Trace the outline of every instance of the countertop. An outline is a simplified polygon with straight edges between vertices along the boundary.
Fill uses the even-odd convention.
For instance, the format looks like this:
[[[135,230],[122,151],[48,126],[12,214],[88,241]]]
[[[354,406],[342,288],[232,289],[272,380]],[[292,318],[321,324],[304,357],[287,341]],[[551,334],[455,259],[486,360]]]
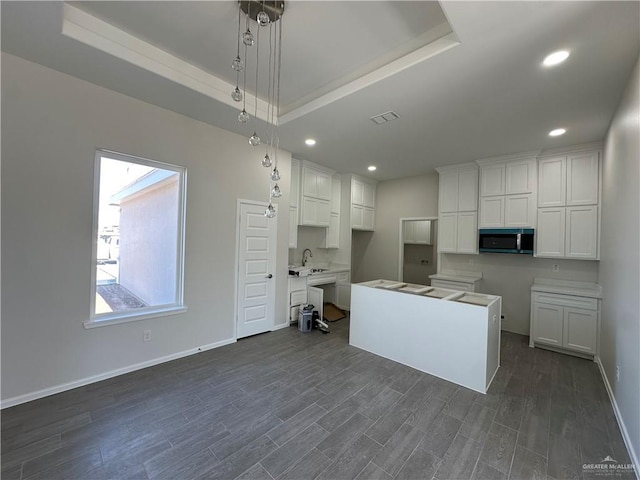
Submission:
[[[594,298],[602,298],[602,286],[596,283],[554,279],[540,278],[534,278],[534,282],[531,287],[531,291],[561,294],[572,295]]]
[[[350,269],[348,265],[340,264],[332,264],[328,265],[324,264],[309,264],[304,267],[311,268],[321,268],[325,271],[309,273],[307,276],[312,276],[332,274],[347,272],[350,272]],[[297,265],[293,266],[293,265],[288,268],[295,267],[300,268],[301,266]]]

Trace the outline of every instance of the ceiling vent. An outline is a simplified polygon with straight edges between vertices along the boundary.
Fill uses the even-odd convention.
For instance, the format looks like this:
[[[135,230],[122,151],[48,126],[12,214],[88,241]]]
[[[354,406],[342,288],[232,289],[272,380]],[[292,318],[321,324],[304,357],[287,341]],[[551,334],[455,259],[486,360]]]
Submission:
[[[400,117],[399,116],[396,112],[390,111],[388,112],[387,112],[370,117],[370,120],[374,123],[378,125],[386,123],[396,119]]]

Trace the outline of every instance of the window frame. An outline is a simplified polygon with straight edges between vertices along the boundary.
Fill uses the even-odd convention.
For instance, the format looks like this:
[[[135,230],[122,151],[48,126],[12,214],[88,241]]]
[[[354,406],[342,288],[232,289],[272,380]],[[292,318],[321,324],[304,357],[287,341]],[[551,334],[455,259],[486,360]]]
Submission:
[[[180,314],[187,311],[187,307],[184,303],[185,232],[186,228],[186,207],[187,201],[186,194],[187,172],[186,167],[121,153],[105,149],[97,149],[94,158],[93,207],[92,226],[91,289],[89,320],[83,323],[86,329],[124,323],[165,316]],[[101,166],[101,161],[103,157],[125,162],[138,164],[150,167],[173,171],[179,174],[178,183],[178,214],[176,258],[177,260],[175,285],[176,301],[173,303],[132,310],[95,314],[97,289],[97,241],[99,229],[99,209]]]

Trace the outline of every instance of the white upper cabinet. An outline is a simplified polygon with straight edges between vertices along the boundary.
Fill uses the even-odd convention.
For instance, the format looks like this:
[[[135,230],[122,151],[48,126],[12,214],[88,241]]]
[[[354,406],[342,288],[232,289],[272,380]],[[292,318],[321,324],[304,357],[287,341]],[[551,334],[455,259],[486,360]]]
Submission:
[[[328,227],[330,223],[331,201],[333,197],[333,171],[309,162],[301,161],[301,192],[299,204],[299,224],[309,226]]]
[[[567,180],[566,191],[566,205],[571,206],[597,204],[599,196],[599,165],[598,152],[587,152],[567,156],[566,165],[566,176]]]
[[[357,230],[373,231],[375,224],[375,207],[376,185],[373,181],[369,181],[357,176],[351,175],[351,228]]]
[[[439,216],[438,231],[438,239],[437,248],[439,252],[448,253],[455,253],[457,250],[457,221],[458,213],[443,213]]]
[[[473,254],[478,254],[478,239],[477,216],[477,212],[459,212],[457,222],[457,243],[456,247],[458,253]]]
[[[427,220],[404,220],[404,237],[403,239],[405,244],[417,244],[430,245],[432,244],[431,235],[431,221]]]
[[[458,192],[457,190],[458,202],[457,211],[478,211],[478,172],[477,168],[468,168],[460,171],[458,175]]]
[[[476,161],[480,166],[480,205],[479,228],[526,227],[535,227],[537,219],[536,214],[537,176],[536,159],[531,155],[524,158],[509,159],[504,157],[497,159],[486,159]]]
[[[454,212],[458,212],[458,192],[459,176],[458,172],[447,172],[439,174],[439,202],[440,212],[445,213]]]
[[[331,208],[331,212],[340,214],[341,198],[341,179],[339,174],[335,174],[332,178],[332,187]]]
[[[538,219],[537,223],[538,227],[535,233],[536,245],[536,255],[539,257],[564,257],[565,245],[565,216],[566,212],[564,207],[551,207],[538,209]]]
[[[486,196],[505,195],[505,167],[503,162],[501,164],[482,166],[480,170],[480,196]]]
[[[538,207],[552,207],[565,205],[566,191],[566,164],[565,157],[557,157],[555,158],[540,159],[538,164],[539,174]]]
[[[566,214],[565,247],[565,254],[566,258],[587,259],[596,260],[598,255],[597,242],[598,238],[597,234],[598,230],[598,206],[580,206],[578,207],[566,207]]]
[[[306,165],[302,166],[302,174],[303,196],[307,196],[324,200],[331,200],[332,192],[332,176],[331,174]]]

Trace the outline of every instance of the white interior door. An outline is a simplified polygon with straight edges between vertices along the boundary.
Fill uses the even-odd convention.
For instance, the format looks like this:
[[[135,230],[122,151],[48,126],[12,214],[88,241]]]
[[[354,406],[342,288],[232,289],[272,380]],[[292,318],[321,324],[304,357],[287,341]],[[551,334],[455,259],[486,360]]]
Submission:
[[[275,275],[277,224],[275,219],[270,219],[264,216],[266,205],[247,203],[240,203],[239,212],[238,264],[237,307],[237,339],[271,330],[274,324],[275,298]]]

